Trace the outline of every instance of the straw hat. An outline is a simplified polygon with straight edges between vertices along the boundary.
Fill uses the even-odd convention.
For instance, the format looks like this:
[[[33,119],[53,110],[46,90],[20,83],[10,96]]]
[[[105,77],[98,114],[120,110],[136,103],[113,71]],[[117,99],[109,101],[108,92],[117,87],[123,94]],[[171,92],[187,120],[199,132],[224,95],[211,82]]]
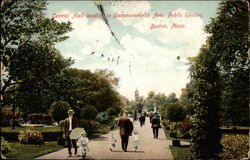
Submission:
[[[71,108],[68,112],[68,114],[74,114],[74,112]]]

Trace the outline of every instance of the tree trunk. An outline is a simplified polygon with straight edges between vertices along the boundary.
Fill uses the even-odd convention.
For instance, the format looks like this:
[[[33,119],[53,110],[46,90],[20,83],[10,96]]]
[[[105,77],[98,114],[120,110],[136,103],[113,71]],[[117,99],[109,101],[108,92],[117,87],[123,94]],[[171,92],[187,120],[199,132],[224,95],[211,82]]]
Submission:
[[[15,129],[15,107],[13,105],[12,110],[13,113],[12,118],[12,129]],[[14,103],[14,105],[15,105],[15,104]]]
[[[176,132],[176,141],[177,139],[177,123],[178,123],[177,121],[175,126]]]

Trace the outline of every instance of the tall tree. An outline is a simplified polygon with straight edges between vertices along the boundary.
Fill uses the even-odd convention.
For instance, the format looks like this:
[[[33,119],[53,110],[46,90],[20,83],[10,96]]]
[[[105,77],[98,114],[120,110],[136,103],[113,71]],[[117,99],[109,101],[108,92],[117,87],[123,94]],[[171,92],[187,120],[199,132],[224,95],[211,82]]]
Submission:
[[[27,85],[36,82],[38,87],[41,83],[45,84],[49,82],[48,76],[54,75],[64,68],[70,65],[73,61],[69,60],[65,60],[55,48],[54,43],[65,40],[68,37],[63,35],[71,30],[70,23],[59,23],[53,19],[46,18],[44,13],[47,4],[45,1],[29,0],[24,1],[6,0],[1,1],[1,17],[2,21],[1,26],[1,40],[0,59],[8,75],[3,80],[1,87],[0,94],[4,96],[7,94],[13,94],[17,91],[8,89],[10,87],[15,84],[22,85],[22,91],[19,86],[18,89],[21,93],[24,93]],[[5,101],[4,98],[1,102],[2,106],[6,105],[11,101]],[[39,96],[41,90],[37,88]]]
[[[221,2],[216,17],[212,19],[211,23],[205,27],[206,32],[210,34],[209,38],[207,42],[212,55],[216,60],[216,65],[219,69],[222,79],[222,89],[221,104],[223,111],[223,115],[224,123],[230,123],[236,125],[249,125],[249,75],[249,61],[247,52],[248,48],[248,38],[249,34],[248,29],[249,17],[249,13],[248,9],[247,2],[242,0],[243,1],[225,1]]]
[[[193,154],[193,159],[217,159],[222,147],[220,143],[221,135],[219,129],[219,117],[218,113],[219,109],[219,82],[218,84],[219,78],[219,74],[217,69],[215,60],[208,49],[207,46],[203,46],[200,51],[199,55],[197,56],[195,61],[192,65],[190,69],[190,75],[194,82],[193,91],[193,95],[192,100],[194,107],[193,125],[191,133],[191,150]]]

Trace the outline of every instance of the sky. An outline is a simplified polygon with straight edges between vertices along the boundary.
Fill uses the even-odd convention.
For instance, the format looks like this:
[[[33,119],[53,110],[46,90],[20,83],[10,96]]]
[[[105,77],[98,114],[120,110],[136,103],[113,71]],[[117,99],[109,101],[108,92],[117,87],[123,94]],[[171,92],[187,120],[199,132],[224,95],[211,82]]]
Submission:
[[[114,72],[115,76],[120,79],[117,91],[131,100],[134,99],[134,91],[138,89],[140,96],[147,97],[149,91],[153,91],[156,93],[163,93],[167,95],[174,92],[179,97],[181,93],[181,89],[184,88],[189,81],[188,62],[187,58],[192,57],[197,55],[200,47],[204,44],[208,35],[203,31],[206,24],[210,23],[210,18],[215,17],[219,1],[97,1],[48,1],[46,16],[54,19],[60,22],[65,22],[70,21],[74,30],[66,34],[70,37],[63,42],[56,44],[56,47],[65,58],[72,57],[76,62],[70,67],[81,69],[88,69],[94,72],[97,69],[107,69]],[[97,5],[101,5],[107,19],[107,24],[103,19]]]

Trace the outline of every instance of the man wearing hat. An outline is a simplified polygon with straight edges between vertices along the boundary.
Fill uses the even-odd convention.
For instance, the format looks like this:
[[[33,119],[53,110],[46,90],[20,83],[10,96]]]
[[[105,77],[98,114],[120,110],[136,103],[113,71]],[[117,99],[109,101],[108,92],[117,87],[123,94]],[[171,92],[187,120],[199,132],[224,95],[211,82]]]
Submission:
[[[77,118],[73,117],[74,111],[71,109],[68,111],[69,117],[64,120],[64,136],[66,139],[69,155],[70,158],[72,155],[72,154],[71,150],[72,144],[75,149],[75,156],[77,153],[77,149],[76,140],[74,139],[70,139],[69,135],[73,129],[77,127],[78,125],[78,123]]]
[[[152,126],[151,127],[153,130],[153,135],[155,139],[158,139],[158,132],[159,128],[161,128],[159,115],[157,114],[159,113],[155,112],[153,118],[152,116],[151,122]]]
[[[121,138],[121,142],[122,148],[124,152],[127,152],[127,148],[129,139],[129,137],[131,134],[133,130],[133,124],[127,116],[127,111],[124,111],[124,115],[120,117],[119,116],[118,125],[119,129]]]

